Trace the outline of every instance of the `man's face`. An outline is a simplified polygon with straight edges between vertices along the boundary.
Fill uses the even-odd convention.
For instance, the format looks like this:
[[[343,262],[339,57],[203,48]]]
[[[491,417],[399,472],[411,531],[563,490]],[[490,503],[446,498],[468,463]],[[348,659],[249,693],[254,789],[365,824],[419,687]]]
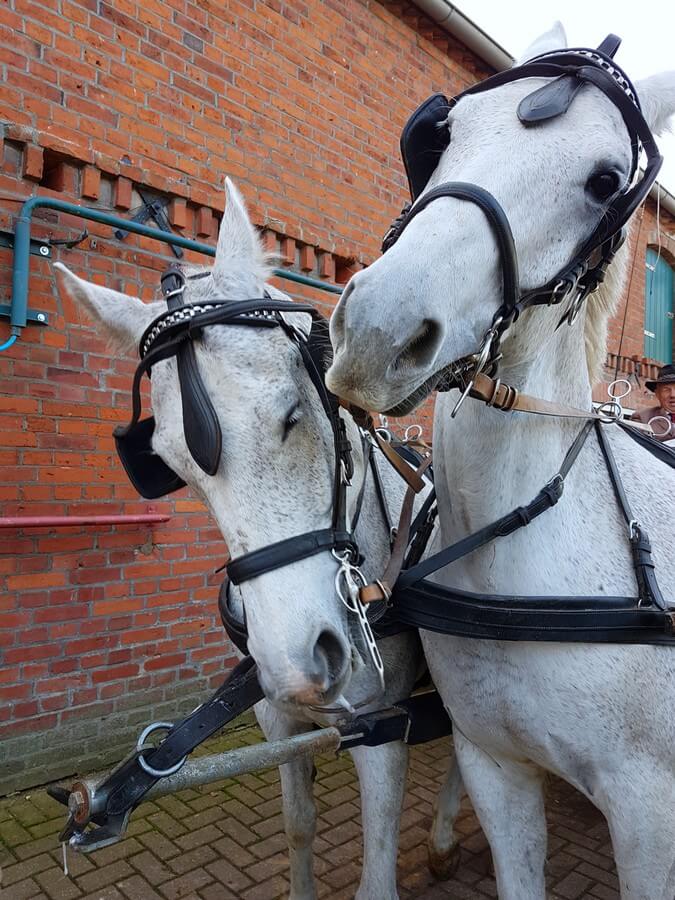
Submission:
[[[659,405],[670,413],[675,413],[675,383],[667,383],[656,386],[655,392]]]

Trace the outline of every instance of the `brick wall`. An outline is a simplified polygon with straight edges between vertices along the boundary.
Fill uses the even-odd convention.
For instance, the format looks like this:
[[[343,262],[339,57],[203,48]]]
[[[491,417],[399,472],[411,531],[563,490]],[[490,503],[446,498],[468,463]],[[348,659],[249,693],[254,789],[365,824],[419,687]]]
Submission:
[[[644,357],[644,330],[646,269],[646,253],[648,247],[656,249],[661,245],[661,255],[671,266],[675,267],[675,217],[661,207],[657,214],[656,202],[650,198],[634,220],[629,240],[630,252],[629,278],[627,288],[609,327],[607,348],[608,354],[605,376],[606,381],[612,381],[616,376],[627,378],[632,384],[631,394],[623,402],[634,408],[653,405],[655,396],[644,387],[644,379],[656,377],[659,362]],[[593,396],[599,400],[607,400],[605,385],[598,385]]]
[[[21,200],[36,193],[131,215],[141,202],[137,189],[168,199],[172,228],[186,236],[213,243],[222,209],[222,176],[231,174],[245,194],[253,218],[286,265],[327,280],[343,280],[377,255],[380,237],[406,195],[397,149],[400,130],[411,109],[434,89],[457,90],[488,73],[470,54],[403,4],[336,0],[325,2],[203,2],[135,0],[11,0],[0,7],[0,120],[4,125],[0,177],[0,232],[11,233]],[[157,513],[171,517],[161,524],[0,530],[0,793],[117,759],[144,722],[175,717],[192,707],[231,665],[232,653],[214,612],[220,577],[212,575],[226,551],[201,504],[186,491],[154,503],[141,501],[127,482],[114,452],[111,428],[127,419],[133,359],[112,357],[77,307],[55,296],[51,262],[59,258],[90,279],[148,298],[153,296],[168,249],[147,239],[115,240],[111,229],[45,210],[36,214],[32,235],[40,240],[73,238],[87,225],[89,237],[74,249],[53,248],[49,259],[32,254],[29,306],[48,312],[49,327],[28,326],[19,342],[0,356],[0,516]],[[0,247],[0,303],[9,302],[12,253]],[[0,319],[0,344],[10,332]]]

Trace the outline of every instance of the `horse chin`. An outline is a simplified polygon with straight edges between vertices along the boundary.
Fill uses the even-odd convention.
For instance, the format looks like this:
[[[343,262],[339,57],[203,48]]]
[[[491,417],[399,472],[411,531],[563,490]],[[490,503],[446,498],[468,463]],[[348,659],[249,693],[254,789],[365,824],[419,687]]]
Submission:
[[[403,399],[382,411],[384,415],[392,417],[401,417],[407,415],[424,402],[433,391],[442,375],[442,372],[436,372],[427,378]]]

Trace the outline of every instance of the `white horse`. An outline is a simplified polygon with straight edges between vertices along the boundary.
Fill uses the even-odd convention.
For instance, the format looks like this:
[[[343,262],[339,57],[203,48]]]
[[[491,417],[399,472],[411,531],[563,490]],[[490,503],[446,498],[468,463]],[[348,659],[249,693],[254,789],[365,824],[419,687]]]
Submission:
[[[453,720],[459,765],[469,794],[490,843],[501,900],[541,900],[544,896],[545,827],[543,785],[545,771],[562,776],[590,799],[608,819],[623,898],[673,900],[675,886],[675,647],[493,642],[421,632],[431,673]],[[472,203],[446,197],[430,202],[379,260],[351,280],[330,323],[336,359],[326,378],[330,389],[367,409],[392,410],[451,362],[474,352],[502,299],[500,256],[483,212]],[[565,114],[535,127],[523,127],[515,113],[521,100],[548,80],[530,77],[463,98],[449,113],[450,140],[426,189],[447,181],[476,183],[497,198],[511,223],[521,269],[521,292],[544,284],[567,263],[603,217],[610,194],[627,181],[631,160],[630,136],[616,107],[597,87],[584,85]],[[470,591],[518,595],[638,595],[628,538],[595,436],[591,434],[567,480],[562,501],[530,525],[456,562],[436,577],[442,583]],[[555,473],[581,424],[577,421],[500,412],[468,398],[454,420],[449,416],[459,394],[438,396],[433,436],[443,547],[528,501]],[[528,394],[588,409],[605,352],[608,317],[624,287],[628,246],[611,266],[603,288],[589,298],[574,324],[557,326],[565,307],[538,307],[520,316],[503,340],[499,377]],[[614,425],[605,427],[632,507],[650,535],[663,596],[675,600],[673,520],[675,481],[671,472]],[[646,120],[657,135],[675,111],[675,72],[647,78],[636,86]],[[565,46],[565,33],[559,25],[530,48],[523,59]]]
[[[331,428],[316,391],[293,343],[278,329],[213,326],[195,344],[201,374],[217,413],[223,435],[223,457],[216,476],[208,476],[196,465],[185,443],[175,359],[152,367],[152,403],[156,421],[152,449],[206,501],[233,556],[330,524],[334,451]],[[385,668],[385,694],[380,694],[378,677],[352,645],[347,611],[335,593],[336,560],[327,551],[231,588],[233,611],[242,620],[245,606],[249,649],[255,660],[267,699],[256,706],[256,715],[268,739],[277,739],[308,730],[312,722],[327,725],[349,717],[309,709],[338,703],[362,713],[386,706],[408,696],[424,662],[416,631],[384,638],[379,644]],[[399,824],[407,764],[407,745],[396,742],[373,748],[362,747],[351,750],[362,788],[364,865],[357,897],[361,900],[393,900],[397,897],[396,866]],[[289,299],[264,281],[269,274],[264,253],[238,192],[228,179],[226,211],[221,225],[211,277],[190,282],[184,301],[195,304],[213,298],[243,299],[262,297],[264,288],[276,299]],[[310,900],[316,896],[311,855],[317,815],[312,795],[313,761],[306,758],[280,767],[285,824],[290,850],[292,900]],[[81,279],[57,263],[59,287],[84,306],[118,350],[136,347],[144,330],[166,307],[164,302],[149,304]],[[432,871],[448,878],[459,861],[459,849],[452,828],[462,793],[458,772],[454,766],[439,798],[429,846]],[[370,475],[356,534],[365,559],[364,574],[372,578],[381,573],[389,554],[389,532]],[[345,419],[357,469],[348,496],[352,515],[364,476],[360,433],[349,416]],[[378,462],[392,514],[399,508],[405,485],[381,456]],[[311,325],[309,315],[296,312],[288,317],[305,332]],[[324,667],[328,674],[323,682],[315,676]]]

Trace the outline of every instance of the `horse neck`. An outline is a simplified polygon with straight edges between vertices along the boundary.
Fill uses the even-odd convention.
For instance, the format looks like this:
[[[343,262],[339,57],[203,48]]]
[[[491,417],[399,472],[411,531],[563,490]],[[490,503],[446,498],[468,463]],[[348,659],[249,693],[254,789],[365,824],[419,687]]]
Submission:
[[[455,420],[449,420],[449,414],[456,399],[455,395],[438,399],[434,443],[441,452],[451,491],[453,508],[461,513],[460,530],[480,527],[529,500],[555,473],[580,427],[578,420],[496,411],[477,401],[466,401]],[[503,344],[504,356],[500,364],[499,375],[505,383],[512,385],[520,391],[540,398],[590,410],[591,392],[584,343],[584,313],[571,327],[565,324],[556,329],[560,311],[535,309],[517,323],[518,331]]]

